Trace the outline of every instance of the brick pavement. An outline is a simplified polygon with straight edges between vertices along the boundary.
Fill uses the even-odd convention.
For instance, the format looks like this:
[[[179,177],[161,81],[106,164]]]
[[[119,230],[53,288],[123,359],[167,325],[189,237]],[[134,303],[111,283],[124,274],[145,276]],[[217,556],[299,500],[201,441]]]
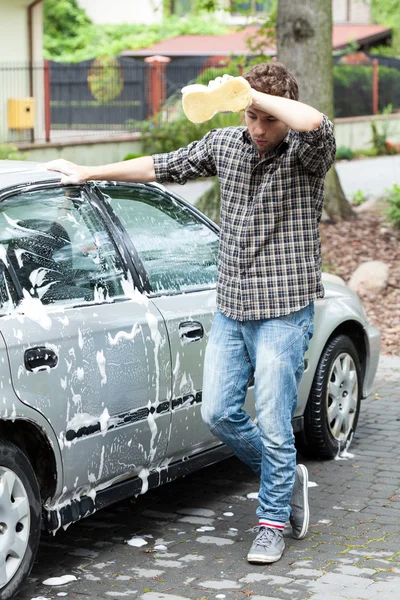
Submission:
[[[33,571],[18,600],[52,600],[62,596],[79,600],[120,598],[148,600],[208,600],[215,599],[238,600],[249,597],[253,600],[362,600],[400,600],[400,422],[400,358],[385,357],[380,364],[373,398],[363,404],[357,434],[350,449],[354,456],[335,461],[306,461],[312,482],[318,485],[310,487],[311,518],[309,533],[305,540],[296,541],[287,534],[285,554],[278,563],[268,566],[249,565],[245,558],[254,536],[252,530],[256,501],[246,496],[257,491],[256,479],[249,470],[234,458],[152,491],[135,499],[119,503],[88,518],[51,537],[43,538]],[[77,580],[61,586],[44,586],[44,579],[72,574]],[[126,544],[135,536],[148,543],[140,547]]]

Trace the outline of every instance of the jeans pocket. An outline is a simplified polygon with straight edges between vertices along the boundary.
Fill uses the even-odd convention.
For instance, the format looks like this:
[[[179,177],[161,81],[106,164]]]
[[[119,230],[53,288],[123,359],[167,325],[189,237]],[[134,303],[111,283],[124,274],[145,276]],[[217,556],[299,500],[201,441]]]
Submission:
[[[313,329],[314,315],[314,304],[312,301],[310,304],[300,310],[289,313],[289,314],[278,317],[278,319],[287,325],[296,329],[306,332]],[[311,334],[312,337],[312,331]]]

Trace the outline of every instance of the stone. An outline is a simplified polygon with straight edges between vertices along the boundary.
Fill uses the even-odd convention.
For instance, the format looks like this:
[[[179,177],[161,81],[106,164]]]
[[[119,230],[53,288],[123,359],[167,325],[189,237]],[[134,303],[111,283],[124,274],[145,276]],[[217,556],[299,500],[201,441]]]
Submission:
[[[385,263],[381,261],[368,261],[361,264],[354,272],[350,279],[348,286],[351,290],[361,296],[366,295],[377,295],[386,288],[389,276],[389,266]]]

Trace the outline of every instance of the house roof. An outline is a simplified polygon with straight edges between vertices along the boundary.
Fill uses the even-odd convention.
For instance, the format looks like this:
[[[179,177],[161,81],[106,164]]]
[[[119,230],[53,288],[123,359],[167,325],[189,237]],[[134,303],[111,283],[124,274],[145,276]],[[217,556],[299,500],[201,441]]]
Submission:
[[[171,57],[182,56],[227,56],[233,54],[251,54],[246,43],[248,38],[256,34],[259,26],[249,26],[243,29],[223,35],[185,35],[163,40],[149,47],[138,50],[126,50],[120,53],[124,56],[145,57],[153,55],[162,55]],[[382,42],[391,36],[391,29],[381,25],[359,25],[347,24],[334,24],[332,40],[334,50],[344,49],[350,42],[356,41],[361,47],[373,43]],[[276,51],[275,45],[265,49],[265,55],[275,55]]]

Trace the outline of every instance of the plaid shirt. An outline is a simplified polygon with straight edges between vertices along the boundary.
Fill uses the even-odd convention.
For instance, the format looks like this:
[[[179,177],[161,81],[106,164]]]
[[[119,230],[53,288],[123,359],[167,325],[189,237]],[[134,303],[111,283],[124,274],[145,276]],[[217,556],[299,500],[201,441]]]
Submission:
[[[224,315],[237,320],[253,320],[278,317],[298,310],[324,294],[321,278],[321,253],[319,227],[322,212],[325,175],[334,161],[336,147],[332,124],[325,115],[320,126],[311,132],[297,132],[290,130],[280,145],[261,159],[245,127],[232,127],[210,131],[202,139],[176,151],[153,156],[157,181],[181,183],[200,177],[218,176],[221,190],[221,223],[217,286],[217,307]]]

